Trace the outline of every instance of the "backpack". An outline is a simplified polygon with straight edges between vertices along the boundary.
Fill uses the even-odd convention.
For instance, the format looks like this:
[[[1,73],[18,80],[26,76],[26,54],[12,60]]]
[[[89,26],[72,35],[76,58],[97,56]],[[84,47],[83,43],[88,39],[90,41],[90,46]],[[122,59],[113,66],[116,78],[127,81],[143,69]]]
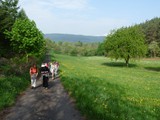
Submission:
[[[30,70],[31,74],[37,73],[37,69],[33,67],[31,67]]]

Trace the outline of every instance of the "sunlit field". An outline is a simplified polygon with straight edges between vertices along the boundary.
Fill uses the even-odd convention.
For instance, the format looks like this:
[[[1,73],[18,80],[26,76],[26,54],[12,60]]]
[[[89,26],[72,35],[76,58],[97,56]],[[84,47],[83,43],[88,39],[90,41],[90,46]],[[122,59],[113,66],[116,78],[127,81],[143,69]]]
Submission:
[[[130,61],[129,67],[125,67],[124,61],[111,61],[110,59],[103,57],[74,57],[63,55],[55,55],[55,57],[60,63],[60,70],[61,80],[64,84],[65,88],[71,96],[75,98],[77,106],[84,115],[90,120],[150,120],[158,120],[160,117],[160,60],[150,60],[144,59],[146,60]]]

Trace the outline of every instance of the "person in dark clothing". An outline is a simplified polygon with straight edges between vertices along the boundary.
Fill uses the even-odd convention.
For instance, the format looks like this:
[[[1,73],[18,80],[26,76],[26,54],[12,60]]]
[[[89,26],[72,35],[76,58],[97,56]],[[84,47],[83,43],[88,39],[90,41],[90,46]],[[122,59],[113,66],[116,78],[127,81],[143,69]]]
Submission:
[[[40,69],[40,72],[42,76],[43,82],[43,87],[47,89],[48,89],[48,84],[49,76],[49,72],[50,72],[48,67],[47,67],[45,63],[43,63]]]

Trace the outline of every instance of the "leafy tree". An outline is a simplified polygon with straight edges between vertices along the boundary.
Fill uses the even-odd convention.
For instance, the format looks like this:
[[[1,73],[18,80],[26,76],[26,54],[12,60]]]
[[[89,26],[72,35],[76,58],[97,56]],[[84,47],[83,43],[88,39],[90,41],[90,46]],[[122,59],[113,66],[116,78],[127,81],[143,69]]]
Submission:
[[[105,51],[104,44],[103,42],[101,43],[99,43],[97,50],[97,55],[105,55]]]
[[[151,53],[151,57],[156,57],[156,56],[160,50],[160,46],[159,48],[158,43],[159,42],[153,41],[149,44],[149,50]]]
[[[17,4],[18,6],[18,0],[4,0],[6,1],[0,0],[0,19],[1,17],[0,22],[0,27],[1,25],[0,30],[0,32],[3,33],[6,29],[9,30],[13,27],[12,26],[14,23],[17,17],[18,13],[19,6],[18,8]]]
[[[24,10],[25,9],[21,9],[18,14],[18,18],[21,19],[29,19]]]
[[[79,47],[77,46],[82,47],[83,45],[84,44],[80,41],[79,41],[75,43],[75,46]]]
[[[55,53],[59,53],[75,56],[93,56],[97,55],[96,52],[97,54],[98,43],[84,43],[79,41],[77,42],[66,42],[59,41],[59,42],[56,43],[56,42],[49,43],[54,45],[53,46],[52,49],[53,49]],[[52,46],[52,45],[48,45],[51,46]]]
[[[147,48],[146,50],[146,45],[144,43],[144,35],[138,26],[133,26],[135,27],[121,28],[116,31],[114,31],[106,37],[105,44],[105,49],[107,53],[107,55],[111,57],[116,59],[123,58],[125,61],[127,66],[128,66],[130,58],[134,58],[141,57],[145,55]]]
[[[23,19],[25,20],[19,19],[17,19],[13,26],[11,31],[6,31],[5,33],[7,36],[11,41],[11,45],[12,45],[15,52],[19,54],[26,55],[28,59],[29,54],[30,55],[36,54],[38,55],[42,53],[44,51],[45,43],[43,36],[43,35],[37,28],[35,22],[28,19]]]
[[[75,48],[73,48],[72,50],[71,48],[70,55],[74,56],[77,56],[78,52],[79,51]]]
[[[17,17],[19,7],[17,6],[18,4],[18,0],[0,0],[0,50],[1,48],[0,52],[0,56],[6,56],[10,51],[11,53],[12,49],[10,46],[10,40],[8,39],[6,39],[4,32],[6,30],[11,30],[12,26],[14,23]]]

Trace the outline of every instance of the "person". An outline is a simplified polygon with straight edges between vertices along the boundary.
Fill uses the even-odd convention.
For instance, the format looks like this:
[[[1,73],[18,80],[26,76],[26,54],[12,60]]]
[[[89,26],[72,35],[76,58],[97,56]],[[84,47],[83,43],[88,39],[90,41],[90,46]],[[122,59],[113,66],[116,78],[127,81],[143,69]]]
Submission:
[[[59,64],[56,60],[55,65],[55,75],[59,74],[58,73],[59,68]]]
[[[32,89],[36,87],[36,81],[38,73],[38,68],[37,70],[36,64],[34,64],[30,67],[30,71],[29,71],[31,79],[31,87]]]
[[[51,64],[50,70],[52,75],[52,79],[54,79],[55,73],[55,65],[53,61]]]
[[[48,68],[46,63],[42,63],[40,70],[40,74],[41,72],[43,82],[41,83],[43,83],[43,87],[47,89],[48,89],[48,86],[49,74],[50,71],[49,68]]]

